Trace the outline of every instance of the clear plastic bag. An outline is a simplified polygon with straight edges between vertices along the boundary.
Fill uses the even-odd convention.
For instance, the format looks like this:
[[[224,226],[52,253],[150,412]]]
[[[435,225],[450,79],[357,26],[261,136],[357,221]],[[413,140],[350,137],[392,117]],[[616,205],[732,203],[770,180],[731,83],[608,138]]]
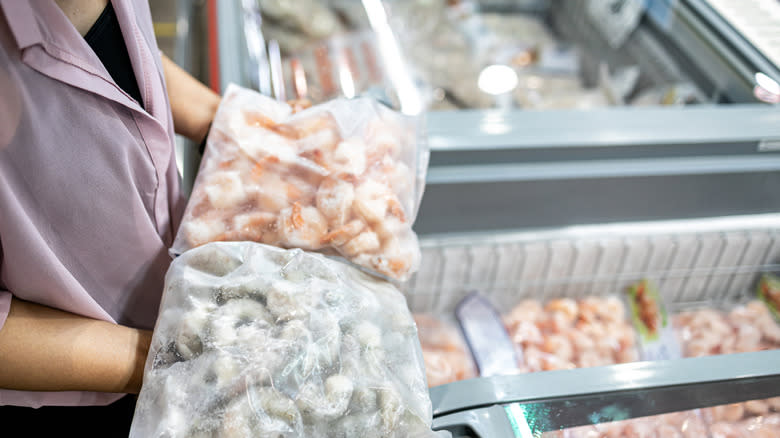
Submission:
[[[181,226],[171,250],[174,255],[211,241],[254,241],[287,248],[298,248],[341,256],[358,265],[396,280],[405,280],[418,269],[420,254],[419,244],[412,228],[424,187],[429,149],[419,140],[417,119],[402,115],[371,99],[339,99],[305,109],[300,104],[275,101],[251,90],[229,85],[212,126],[206,149]]]
[[[285,250],[251,242],[217,242],[190,250],[173,261],[166,277],[165,289],[147,361],[130,437],[142,438],[271,436],[276,437],[431,437],[432,410],[415,323],[402,294],[393,286],[344,263],[299,250]]]

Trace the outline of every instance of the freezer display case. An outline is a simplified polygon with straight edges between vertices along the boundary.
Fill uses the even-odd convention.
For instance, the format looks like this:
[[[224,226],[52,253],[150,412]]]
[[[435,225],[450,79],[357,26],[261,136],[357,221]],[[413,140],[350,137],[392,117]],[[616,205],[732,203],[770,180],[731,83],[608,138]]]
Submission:
[[[434,406],[434,426],[452,431],[457,436],[547,436],[584,437],[621,436],[680,436],[747,437],[780,435],[777,423],[780,364],[780,327],[757,292],[760,280],[777,271],[779,216],[773,214],[703,219],[602,224],[541,231],[472,233],[423,237],[423,264],[417,276],[406,286],[409,305],[419,315],[436,318],[442,326],[457,327],[457,311],[464,298],[476,291],[496,308],[510,336],[518,358],[516,369],[494,374],[475,371],[464,340],[463,331],[434,333],[426,320],[418,324]],[[626,291],[647,281],[655,285],[665,322],[659,338],[650,341],[638,326]],[[501,344],[495,341],[488,343],[494,354]]]
[[[422,267],[404,289],[418,326],[435,334],[421,338],[434,410],[434,428],[465,436],[780,436],[777,401],[780,394],[780,349],[777,323],[755,293],[760,278],[778,271],[780,216],[780,113],[775,105],[780,71],[770,47],[746,30],[756,21],[746,12],[778,9],[777,2],[741,2],[741,22],[723,2],[698,0],[608,1],[338,1],[285,2],[244,0],[213,3],[213,84],[219,89],[236,82],[280,99],[326,100],[331,97],[371,95],[404,112],[423,115],[431,154],[426,187],[415,226],[423,247]],[[455,322],[458,304],[475,291],[497,310],[519,360],[512,375],[486,375],[471,358],[475,349]],[[637,324],[626,291],[644,280],[652,282],[667,319],[669,352],[650,348]],[[619,320],[595,324],[601,311]],[[531,317],[520,306],[542,309]]]

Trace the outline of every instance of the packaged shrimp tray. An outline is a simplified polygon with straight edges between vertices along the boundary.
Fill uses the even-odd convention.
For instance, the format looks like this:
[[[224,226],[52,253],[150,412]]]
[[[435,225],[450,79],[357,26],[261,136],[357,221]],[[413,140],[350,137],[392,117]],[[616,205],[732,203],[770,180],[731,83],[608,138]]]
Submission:
[[[391,284],[349,265],[298,249],[286,250],[252,242],[213,242],[191,250],[174,259],[167,274],[164,293],[147,360],[130,436],[139,438],[254,437],[415,437],[448,436],[431,432],[432,408],[416,326],[403,295]]]
[[[429,151],[419,140],[417,119],[403,115],[370,98],[336,99],[313,107],[302,101],[288,103],[274,100],[248,89],[230,85],[226,91],[213,123],[202,162],[178,233],[171,249],[172,256],[212,241],[253,241],[285,248],[298,248],[343,258],[367,270],[393,280],[405,281],[419,268],[420,248],[412,227],[423,191]]]

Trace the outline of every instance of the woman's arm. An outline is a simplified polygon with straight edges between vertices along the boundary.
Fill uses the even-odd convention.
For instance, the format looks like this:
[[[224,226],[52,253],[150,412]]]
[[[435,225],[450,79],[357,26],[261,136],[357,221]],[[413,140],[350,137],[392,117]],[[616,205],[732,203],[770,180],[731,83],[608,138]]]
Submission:
[[[134,329],[57,310],[51,308],[12,298],[10,312],[5,323],[0,330],[0,388],[33,391],[85,391],[127,393],[139,393],[141,386],[144,366],[152,335],[150,331]]]
[[[174,122],[175,133],[185,136],[197,144],[201,142],[207,134],[209,125],[212,121],[220,101],[221,97],[199,81],[164,55],[161,55],[164,74]]]

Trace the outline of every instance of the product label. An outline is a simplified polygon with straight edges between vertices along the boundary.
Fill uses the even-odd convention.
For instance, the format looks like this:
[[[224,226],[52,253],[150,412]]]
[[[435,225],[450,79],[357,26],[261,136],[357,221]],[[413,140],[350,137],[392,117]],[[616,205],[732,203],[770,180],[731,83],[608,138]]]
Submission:
[[[627,293],[631,318],[639,336],[640,355],[642,360],[663,360],[681,358],[681,350],[662,300],[655,286],[649,281],[644,279],[628,288]]]
[[[475,360],[481,376],[510,375],[516,373],[518,360],[517,352],[498,313],[488,301],[476,293],[472,293],[461,301],[456,308],[456,317],[466,341]]]
[[[760,280],[757,292],[758,296],[766,305],[775,318],[780,322],[780,278],[771,274],[764,274]]]

